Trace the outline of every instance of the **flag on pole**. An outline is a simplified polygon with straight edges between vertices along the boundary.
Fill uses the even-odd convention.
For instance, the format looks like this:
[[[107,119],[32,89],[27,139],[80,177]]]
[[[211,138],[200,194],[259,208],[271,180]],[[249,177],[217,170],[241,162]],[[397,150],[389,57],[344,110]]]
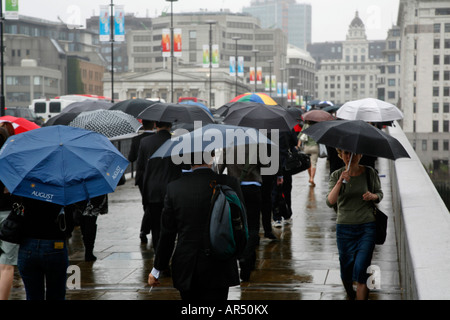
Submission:
[[[165,57],[170,57],[171,53],[171,48],[170,29],[162,29],[162,38],[161,42],[162,50],[162,56]]]
[[[229,66],[229,70],[230,76],[236,76],[236,61],[235,56],[230,56]]]
[[[5,7],[5,16],[4,14],[5,19],[10,20],[17,20],[19,19],[18,4],[19,0],[6,0]]]
[[[214,68],[218,68],[219,66],[219,45],[217,44],[213,44],[212,47],[212,67]]]
[[[210,59],[209,51],[209,45],[203,45],[203,66],[204,68],[208,68],[209,66],[209,57]]]
[[[238,66],[237,70],[238,72],[238,76],[243,77],[244,75],[244,58],[243,56],[239,56],[238,59]]]
[[[174,30],[174,45],[173,43],[174,49],[174,56],[177,57],[181,57],[182,55],[182,30],[179,28],[175,29]]]
[[[110,41],[110,19],[108,9],[108,5],[100,5],[99,24],[99,40],[103,42],[108,41]]]
[[[124,6],[122,5],[116,5],[114,15],[114,41],[120,42],[125,41],[125,30],[124,23],[125,17]]]

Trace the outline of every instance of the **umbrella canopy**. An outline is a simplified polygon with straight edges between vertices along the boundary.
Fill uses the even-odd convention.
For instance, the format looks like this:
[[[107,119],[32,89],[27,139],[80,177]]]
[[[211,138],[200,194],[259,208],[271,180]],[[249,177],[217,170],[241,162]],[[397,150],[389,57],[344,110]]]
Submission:
[[[206,111],[212,116],[213,116],[213,113],[209,110],[207,106],[202,103],[193,101],[191,100],[183,100],[183,101],[179,103],[182,104],[193,105],[198,106],[202,108]]]
[[[369,122],[388,122],[403,119],[403,113],[395,106],[391,104],[384,101],[372,98],[366,98],[347,102],[339,108],[336,114],[337,118],[348,120],[361,120]]]
[[[160,158],[172,156],[180,156],[184,154],[207,152],[217,149],[249,144],[257,144],[261,143],[266,144],[272,144],[271,140],[254,128],[236,126],[219,124],[209,124],[207,125],[185,134],[174,137],[168,140],[153,154],[151,158]]]
[[[235,105],[231,106],[226,117],[223,119],[223,123],[231,125],[243,126],[260,129],[278,129],[281,131],[291,131],[297,123],[297,121],[287,110],[280,106],[269,106],[259,103],[253,102],[242,105]]]
[[[213,117],[206,111],[201,107],[194,105],[180,104],[160,103],[156,103],[146,108],[143,112],[141,112],[138,116],[139,119],[174,123],[192,123],[195,121],[200,121],[205,124],[214,123]]]
[[[93,110],[95,111],[81,112],[74,120],[69,123],[69,126],[90,130],[104,135],[109,138],[137,132],[142,125],[135,117],[118,110]]]
[[[117,103],[116,103],[109,108],[109,110],[119,110],[136,117],[149,106],[157,102],[153,101],[144,99],[129,99],[127,100],[121,101]]]
[[[334,113],[342,106],[340,105],[334,105],[332,106],[327,106],[321,109],[323,111],[325,111],[329,113]]]
[[[89,100],[77,101],[79,102],[74,102],[65,107],[61,112],[62,113],[76,112],[81,113],[81,112],[97,110],[102,109],[107,109],[111,107],[112,103],[106,101],[96,100],[91,100],[87,99]]]
[[[69,125],[69,123],[75,119],[81,112],[67,112],[65,113],[61,113],[53,117],[52,117],[45,122],[43,126],[62,125]]]
[[[50,126],[26,132],[9,138],[0,151],[0,179],[12,194],[29,198],[65,205],[88,199],[114,191],[127,166],[128,162],[117,149],[105,136],[91,131],[65,126]]]
[[[298,120],[302,120],[303,111],[302,109],[297,107],[291,107],[293,106],[289,107],[288,106],[287,110],[294,118]]]
[[[335,118],[329,113],[325,111],[321,110],[312,110],[303,114],[303,120],[307,121],[311,121],[318,122],[334,120]]]
[[[324,101],[320,101],[317,106],[320,108],[323,108],[329,106],[334,106],[333,102],[326,100]]]
[[[244,93],[232,99],[230,102],[239,102],[237,101],[244,102],[255,102],[264,104],[269,105],[277,105],[279,104],[268,95],[264,93]]]
[[[14,129],[15,134],[17,134],[36,129],[40,128],[40,126],[24,118],[11,116],[7,115],[7,116],[0,117],[0,122],[10,122],[12,125]]]
[[[398,140],[394,138],[377,128],[361,120],[336,120],[320,122],[304,130],[303,133],[313,138],[318,143],[337,148],[354,153],[377,157],[381,157],[394,160],[405,157],[410,158],[407,152]]]

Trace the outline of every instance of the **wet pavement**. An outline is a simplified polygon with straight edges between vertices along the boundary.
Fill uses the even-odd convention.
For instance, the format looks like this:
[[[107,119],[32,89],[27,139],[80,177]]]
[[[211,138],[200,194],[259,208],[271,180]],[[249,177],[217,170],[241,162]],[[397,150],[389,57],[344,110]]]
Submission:
[[[325,159],[319,159],[315,187],[309,187],[307,171],[293,176],[292,204],[293,212],[292,222],[279,228],[272,228],[279,240],[265,239],[262,231],[257,261],[256,270],[252,272],[250,280],[230,289],[229,300],[346,300],[346,295],[340,280],[338,255],[335,238],[335,212],[326,206],[325,197],[328,187],[329,170]],[[150,237],[148,245],[141,245],[139,237],[140,224],[143,212],[138,188],[134,186],[134,180],[129,177],[125,185],[119,186],[115,192],[109,195],[109,213],[98,218],[98,230],[94,253],[97,257],[96,262],[85,262],[80,230],[76,228],[69,243],[70,265],[79,267],[80,283],[79,287],[67,290],[66,299],[71,300],[180,300],[179,292],[173,288],[170,277],[161,279],[161,286],[151,289],[147,284],[147,278],[153,264],[153,250]],[[380,288],[371,291],[369,300],[402,300],[402,291],[399,281],[399,272],[393,225],[394,221],[390,218],[387,242],[383,246],[376,246],[372,262],[377,267],[380,284]],[[385,195],[379,207],[386,212],[391,212],[391,195],[387,160],[379,159],[377,166]],[[14,284],[10,300],[25,300],[24,288],[16,267]]]

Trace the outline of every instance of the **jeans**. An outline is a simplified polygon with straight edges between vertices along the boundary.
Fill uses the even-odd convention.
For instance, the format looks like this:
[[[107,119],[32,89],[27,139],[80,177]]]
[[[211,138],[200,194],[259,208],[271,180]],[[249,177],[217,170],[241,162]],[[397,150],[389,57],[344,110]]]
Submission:
[[[65,300],[67,273],[67,269],[69,264],[67,246],[65,240],[53,240],[29,239],[23,241],[20,246],[18,260],[18,268],[25,286],[27,300]]]
[[[375,235],[376,231],[375,222],[368,223],[350,225],[344,224],[337,224],[336,228],[337,242],[340,264],[341,278],[344,282],[355,281],[359,283],[366,283],[369,276],[366,269],[370,266],[373,252],[375,247]]]

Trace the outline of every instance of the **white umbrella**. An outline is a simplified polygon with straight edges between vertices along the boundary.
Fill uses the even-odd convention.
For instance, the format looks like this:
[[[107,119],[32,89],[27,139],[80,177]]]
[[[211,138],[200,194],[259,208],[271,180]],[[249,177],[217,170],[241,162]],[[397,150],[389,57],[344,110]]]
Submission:
[[[348,120],[362,120],[368,122],[388,122],[403,119],[403,113],[394,105],[384,101],[372,98],[367,98],[363,99],[357,100],[347,102],[339,108],[336,114],[336,117],[341,119]]]

